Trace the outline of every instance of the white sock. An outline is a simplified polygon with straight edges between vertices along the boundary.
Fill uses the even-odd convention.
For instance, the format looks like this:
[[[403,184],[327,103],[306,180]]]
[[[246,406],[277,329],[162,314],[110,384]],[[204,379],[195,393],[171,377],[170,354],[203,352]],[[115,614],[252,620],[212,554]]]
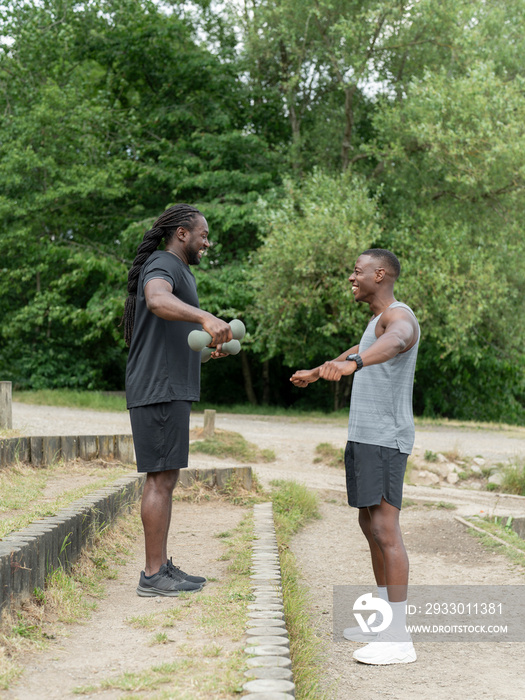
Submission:
[[[393,619],[387,631],[389,634],[395,637],[397,641],[405,642],[411,639],[410,635],[406,629],[406,616],[407,600],[400,602],[389,602],[393,613]]]
[[[386,586],[377,586],[377,597],[384,601],[388,602],[388,595]],[[379,626],[383,621],[383,616],[381,612],[377,610],[375,618],[372,623],[373,627]]]
[[[388,602],[388,590],[386,586],[377,586],[377,596],[383,600]]]

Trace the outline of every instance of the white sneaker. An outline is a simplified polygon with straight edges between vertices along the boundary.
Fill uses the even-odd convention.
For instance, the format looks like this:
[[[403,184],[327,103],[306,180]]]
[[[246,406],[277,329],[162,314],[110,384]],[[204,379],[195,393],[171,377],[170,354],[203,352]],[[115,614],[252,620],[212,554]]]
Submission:
[[[369,643],[364,647],[353,652],[353,658],[362,663],[374,665],[386,665],[400,663],[410,663],[416,661],[417,657],[412,641],[399,641],[387,634],[379,634],[374,642]]]
[[[344,629],[343,634],[344,638],[350,641],[370,643],[376,640],[379,634],[375,632],[363,632],[359,626],[354,627],[349,627]]]

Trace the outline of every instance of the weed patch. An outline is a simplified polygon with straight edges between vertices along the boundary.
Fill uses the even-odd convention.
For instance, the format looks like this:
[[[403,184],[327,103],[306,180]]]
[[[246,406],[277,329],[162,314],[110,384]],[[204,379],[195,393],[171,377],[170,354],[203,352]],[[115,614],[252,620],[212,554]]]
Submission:
[[[315,451],[314,463],[322,463],[328,466],[338,468],[344,468],[344,448],[339,448],[335,447],[329,443],[321,443],[316,446]]]
[[[511,518],[492,517],[471,519],[473,523],[477,527],[487,532],[487,536],[471,528],[469,532],[480,540],[485,547],[491,551],[503,554],[515,564],[525,567],[525,542],[511,527]],[[504,542],[498,542],[488,535],[494,535]]]
[[[524,463],[503,467],[503,480],[501,486],[501,491],[508,493],[525,496],[525,464]]]
[[[243,436],[236,432],[228,431],[216,430],[212,437],[208,437],[202,440],[198,439],[194,442],[190,444],[190,453],[199,452],[223,459],[230,458],[240,462],[256,463],[261,462],[270,462],[275,460],[275,453],[271,450],[265,449],[261,450],[255,445],[245,440]],[[202,434],[202,430],[192,431],[192,437],[198,435]]]
[[[92,492],[110,485],[118,478],[129,472],[130,468],[117,462],[109,464],[100,460],[89,462],[79,460],[65,463],[61,462],[45,467],[35,468],[27,463],[18,463],[0,470],[0,491],[2,495],[0,506],[0,537],[4,537],[11,532],[21,529],[37,519],[53,515],[73,502]],[[90,481],[79,487],[63,491],[54,497],[47,495],[46,490],[52,479],[62,478],[65,485],[72,476],[84,476]]]
[[[271,483],[274,490],[272,494],[276,531],[279,547],[285,616],[290,639],[290,652],[296,688],[296,699],[303,700],[314,698],[318,700],[328,700],[328,696],[322,688],[321,681],[323,658],[323,646],[312,625],[310,614],[311,602],[307,588],[300,582],[300,575],[295,558],[289,546],[292,536],[311,519],[321,517],[318,508],[318,499],[316,495],[297,483],[285,481],[275,481]]]

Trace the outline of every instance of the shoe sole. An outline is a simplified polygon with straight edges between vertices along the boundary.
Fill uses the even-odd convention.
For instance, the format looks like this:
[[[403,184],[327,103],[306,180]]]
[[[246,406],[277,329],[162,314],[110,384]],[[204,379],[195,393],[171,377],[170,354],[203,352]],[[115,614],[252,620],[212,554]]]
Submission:
[[[415,662],[417,659],[417,657],[408,657],[392,659],[387,661],[376,660],[372,658],[368,659],[360,659],[354,656],[353,658],[360,663],[371,665],[382,665],[403,664]]]
[[[202,590],[202,585],[195,589],[179,590],[164,590],[152,588],[146,588],[138,586],[136,590],[137,594],[142,597],[155,597],[159,596],[168,597],[176,597],[183,593],[193,593]]]
[[[359,634],[358,633],[352,634],[348,634],[348,637],[343,631],[343,636],[345,640],[356,642],[370,643],[376,640],[378,635],[376,634],[371,634],[367,635],[363,633]]]
[[[360,650],[354,652],[353,657],[358,662],[371,665],[385,665],[396,664],[411,663],[417,661],[417,656],[414,649],[411,653],[402,653],[387,659],[382,659],[380,655],[374,656],[364,656],[360,659]]]

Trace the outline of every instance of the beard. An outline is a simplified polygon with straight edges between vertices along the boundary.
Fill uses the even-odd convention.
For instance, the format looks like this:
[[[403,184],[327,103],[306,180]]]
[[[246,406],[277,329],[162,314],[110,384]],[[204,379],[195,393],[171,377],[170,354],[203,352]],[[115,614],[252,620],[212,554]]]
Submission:
[[[199,251],[192,251],[188,253],[188,264],[191,265],[199,265],[201,261],[201,259],[199,256],[200,249]]]

